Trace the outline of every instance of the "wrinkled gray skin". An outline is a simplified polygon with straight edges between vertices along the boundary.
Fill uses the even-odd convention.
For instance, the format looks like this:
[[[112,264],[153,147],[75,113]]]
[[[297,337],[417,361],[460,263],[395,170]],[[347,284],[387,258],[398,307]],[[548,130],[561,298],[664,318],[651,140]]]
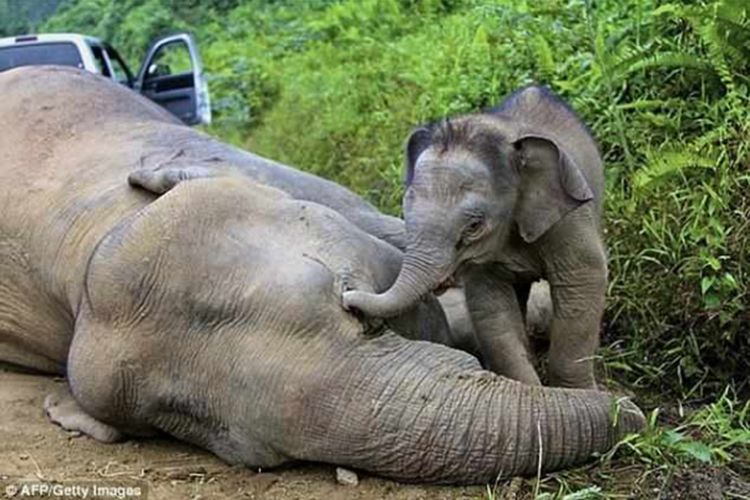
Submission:
[[[383,214],[365,200],[339,184],[218,142],[204,135],[194,134],[188,137],[179,137],[164,145],[164,149],[144,156],[139,169],[131,173],[128,178],[131,185],[142,188],[157,194],[163,194],[182,181],[197,178],[216,177],[228,175],[243,175],[265,185],[279,189],[296,199],[310,201],[326,206],[338,212],[359,228],[401,249],[405,249],[405,228],[402,220]]]
[[[71,69],[34,67],[0,73],[0,115],[11,124],[0,137],[0,361],[67,376],[71,393],[49,396],[44,405],[51,420],[104,441],[163,432],[206,448],[228,462],[268,468],[301,459],[336,464],[407,481],[475,484],[513,475],[572,466],[608,449],[627,432],[639,430],[645,421],[637,407],[604,392],[527,386],[481,369],[474,357],[438,344],[404,339],[387,326],[366,324],[341,306],[341,291],[351,285],[378,292],[390,286],[400,270],[401,253],[392,246],[366,233],[337,212],[236,175],[182,183],[161,197],[132,188],[123,181],[143,156],[160,155],[169,144],[180,143],[186,157],[202,157],[205,144],[221,153],[221,145],[180,124],[158,107],[120,86],[92,74]]]
[[[407,189],[403,200],[408,242],[402,270],[393,287],[381,294],[364,291],[344,292],[344,306],[377,317],[389,317],[404,310],[456,273],[464,284],[469,309],[484,364],[493,371],[530,384],[540,384],[527,346],[523,319],[530,283],[543,278],[549,282],[554,313],[550,325],[549,377],[552,385],[572,387],[595,387],[592,358],[597,347],[607,279],[606,257],[600,229],[601,208],[604,184],[603,167],[597,146],[584,125],[564,103],[544,88],[532,86],[514,93],[498,108],[487,113],[467,116],[414,132],[407,143]]]

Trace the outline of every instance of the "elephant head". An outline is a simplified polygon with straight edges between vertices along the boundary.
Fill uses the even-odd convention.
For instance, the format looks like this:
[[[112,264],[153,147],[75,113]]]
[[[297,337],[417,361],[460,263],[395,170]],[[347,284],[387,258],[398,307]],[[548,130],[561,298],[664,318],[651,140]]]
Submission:
[[[407,247],[401,271],[393,286],[380,295],[353,290],[344,294],[344,305],[374,316],[389,317],[407,308],[427,293],[438,288],[464,264],[488,262],[514,233],[527,243],[533,243],[567,213],[595,197],[576,155],[580,142],[587,148],[592,143],[591,138],[569,109],[547,91],[538,87],[529,87],[513,95],[500,107],[483,114],[471,115],[416,129],[406,143],[406,190],[403,203],[407,236]]]

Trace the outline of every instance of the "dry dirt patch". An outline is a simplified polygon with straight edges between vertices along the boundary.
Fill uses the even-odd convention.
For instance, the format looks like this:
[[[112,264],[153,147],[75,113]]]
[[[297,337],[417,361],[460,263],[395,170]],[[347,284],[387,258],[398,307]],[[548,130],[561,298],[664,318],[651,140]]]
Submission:
[[[66,484],[83,483],[139,485],[146,484],[149,500],[222,499],[255,498],[284,499],[429,499],[484,498],[485,487],[446,487],[402,485],[391,481],[360,475],[360,485],[355,487],[338,485],[334,467],[322,465],[304,465],[285,469],[259,472],[239,467],[231,467],[204,450],[170,439],[136,439],[112,445],[98,443],[85,436],[74,436],[49,422],[42,409],[43,400],[48,393],[58,390],[63,380],[42,376],[0,371],[0,498],[5,498],[5,486],[29,481],[54,481]]]

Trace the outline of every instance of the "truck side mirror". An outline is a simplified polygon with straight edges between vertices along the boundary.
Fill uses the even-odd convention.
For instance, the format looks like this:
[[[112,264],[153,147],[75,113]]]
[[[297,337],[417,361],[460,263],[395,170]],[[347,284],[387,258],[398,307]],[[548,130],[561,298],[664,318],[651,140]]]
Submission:
[[[146,80],[154,77],[167,76],[173,73],[172,72],[168,64],[158,63],[152,63],[149,67],[146,76]]]

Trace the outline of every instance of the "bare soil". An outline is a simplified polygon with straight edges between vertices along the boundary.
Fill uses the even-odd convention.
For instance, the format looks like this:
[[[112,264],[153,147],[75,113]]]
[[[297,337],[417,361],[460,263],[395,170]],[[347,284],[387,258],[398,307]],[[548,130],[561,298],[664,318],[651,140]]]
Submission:
[[[157,500],[266,498],[279,499],[426,499],[485,498],[485,487],[446,487],[405,485],[359,474],[359,486],[346,486],[338,484],[335,477],[335,467],[324,465],[301,465],[280,470],[260,471],[227,465],[206,451],[168,438],[131,440],[115,444],[102,444],[84,436],[76,436],[49,422],[42,408],[45,395],[60,389],[65,380],[42,376],[0,371],[0,498],[6,498],[6,486],[30,482],[51,481],[68,485],[97,483],[105,485],[146,486],[148,500]]]

